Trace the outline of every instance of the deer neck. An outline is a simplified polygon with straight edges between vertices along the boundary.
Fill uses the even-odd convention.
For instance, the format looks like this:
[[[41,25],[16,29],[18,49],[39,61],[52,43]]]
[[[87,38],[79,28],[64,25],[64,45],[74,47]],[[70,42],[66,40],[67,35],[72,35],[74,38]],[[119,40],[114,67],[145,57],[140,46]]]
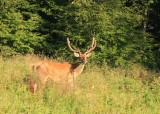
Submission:
[[[83,71],[85,64],[86,63],[75,63],[77,64],[72,64],[72,69],[71,67],[72,71],[72,72],[75,78],[80,75]]]

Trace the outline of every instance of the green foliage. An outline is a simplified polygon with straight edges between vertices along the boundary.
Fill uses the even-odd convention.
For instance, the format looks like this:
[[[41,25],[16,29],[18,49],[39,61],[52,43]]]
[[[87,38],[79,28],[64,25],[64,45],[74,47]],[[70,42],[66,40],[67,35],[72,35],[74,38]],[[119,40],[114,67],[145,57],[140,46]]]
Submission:
[[[159,57],[158,53],[159,51],[155,49],[154,45],[159,45],[154,40],[149,38],[150,36],[146,30],[145,23],[147,19],[146,12],[151,10],[148,10],[152,4],[156,4],[157,2],[153,0],[147,1],[139,1],[135,0],[131,1],[111,0],[89,0],[85,1],[81,0],[64,1],[52,0],[41,0],[43,1],[35,0],[15,0],[14,2],[10,0],[6,1],[5,0],[1,0],[0,3],[1,10],[0,15],[0,47],[1,55],[6,56],[13,55],[19,53],[23,54],[26,53],[42,53],[48,56],[70,58],[71,53],[68,48],[66,42],[66,38],[69,37],[73,43],[74,46],[80,48],[84,53],[87,48],[91,44],[92,36],[95,32],[95,37],[97,41],[97,46],[94,52],[93,60],[99,64],[103,63],[115,66],[122,65],[120,66],[125,66],[129,63],[136,62],[140,62],[146,65],[152,64],[153,68],[159,67],[159,62],[157,63],[149,62],[150,59],[157,61],[155,58]]]
[[[160,79],[155,77],[160,76],[160,74],[149,71],[142,67],[138,65],[133,65],[125,69],[119,67],[114,69],[107,66],[104,66],[100,68],[94,64],[88,64],[85,70],[80,77],[78,77],[75,83],[74,89],[68,90],[62,88],[57,85],[52,83],[48,83],[42,95],[38,94],[31,94],[28,89],[28,82],[23,79],[29,77],[29,71],[28,64],[34,62],[38,60],[38,58],[34,56],[16,56],[15,58],[6,59],[0,58],[0,73],[1,71],[0,80],[0,101],[0,113],[3,114],[11,113],[16,114],[22,113],[29,114],[75,114],[73,113],[82,114],[95,114],[99,113],[110,114],[122,113],[137,114],[137,113],[142,114],[152,114],[150,113],[156,114],[160,112],[160,100],[159,96],[160,92]]]
[[[7,49],[14,49],[9,53],[25,53],[34,52],[34,50],[38,50],[36,49],[41,47],[40,41],[41,42],[43,38],[44,37],[41,37],[39,33],[32,31],[36,31],[36,30],[39,26],[40,17],[35,13],[32,12],[27,8],[32,7],[27,1],[20,0],[12,1],[11,0],[9,1],[2,0],[1,2],[0,23],[0,44],[2,53],[6,53],[3,51],[8,48],[4,48],[7,47],[9,48]]]

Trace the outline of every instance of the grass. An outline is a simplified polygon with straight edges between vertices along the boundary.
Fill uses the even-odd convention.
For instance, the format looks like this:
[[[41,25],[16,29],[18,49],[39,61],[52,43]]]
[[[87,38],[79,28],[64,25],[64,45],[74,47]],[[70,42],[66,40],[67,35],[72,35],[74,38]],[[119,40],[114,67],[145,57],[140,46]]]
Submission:
[[[49,83],[44,91],[42,96],[36,94],[34,95],[29,92],[28,87],[28,76],[30,71],[27,64],[40,60],[40,58],[31,54],[26,56],[16,56],[18,57],[8,59],[0,58],[0,114],[139,114],[156,114],[160,113],[160,78],[158,78],[160,74],[148,70],[139,65],[133,65],[127,68],[111,68],[107,66],[99,67],[93,64],[87,64],[87,65],[83,73],[77,78],[75,87],[71,90],[65,91],[55,84]]]

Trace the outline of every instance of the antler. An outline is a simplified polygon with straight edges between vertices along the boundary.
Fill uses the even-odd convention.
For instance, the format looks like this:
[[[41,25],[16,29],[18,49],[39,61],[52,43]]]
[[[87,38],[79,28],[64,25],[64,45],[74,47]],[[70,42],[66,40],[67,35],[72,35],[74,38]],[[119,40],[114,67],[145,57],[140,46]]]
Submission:
[[[85,52],[87,53],[91,52],[93,49],[94,51],[94,49],[96,46],[96,41],[94,35],[93,35],[91,48],[90,48]]]
[[[75,52],[79,52],[81,51],[77,49],[76,51],[73,47],[72,49],[69,38],[67,38],[67,42],[68,46],[69,47],[71,51]]]

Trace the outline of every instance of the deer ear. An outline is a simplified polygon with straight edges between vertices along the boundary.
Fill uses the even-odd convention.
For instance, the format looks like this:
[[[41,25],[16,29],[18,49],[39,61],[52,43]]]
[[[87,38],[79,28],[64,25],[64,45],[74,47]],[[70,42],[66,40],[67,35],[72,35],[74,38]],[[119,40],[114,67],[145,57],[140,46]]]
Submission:
[[[74,53],[75,58],[76,57],[80,57],[79,53],[75,52]]]
[[[86,57],[90,57],[92,54],[91,53],[87,53],[86,56]]]

